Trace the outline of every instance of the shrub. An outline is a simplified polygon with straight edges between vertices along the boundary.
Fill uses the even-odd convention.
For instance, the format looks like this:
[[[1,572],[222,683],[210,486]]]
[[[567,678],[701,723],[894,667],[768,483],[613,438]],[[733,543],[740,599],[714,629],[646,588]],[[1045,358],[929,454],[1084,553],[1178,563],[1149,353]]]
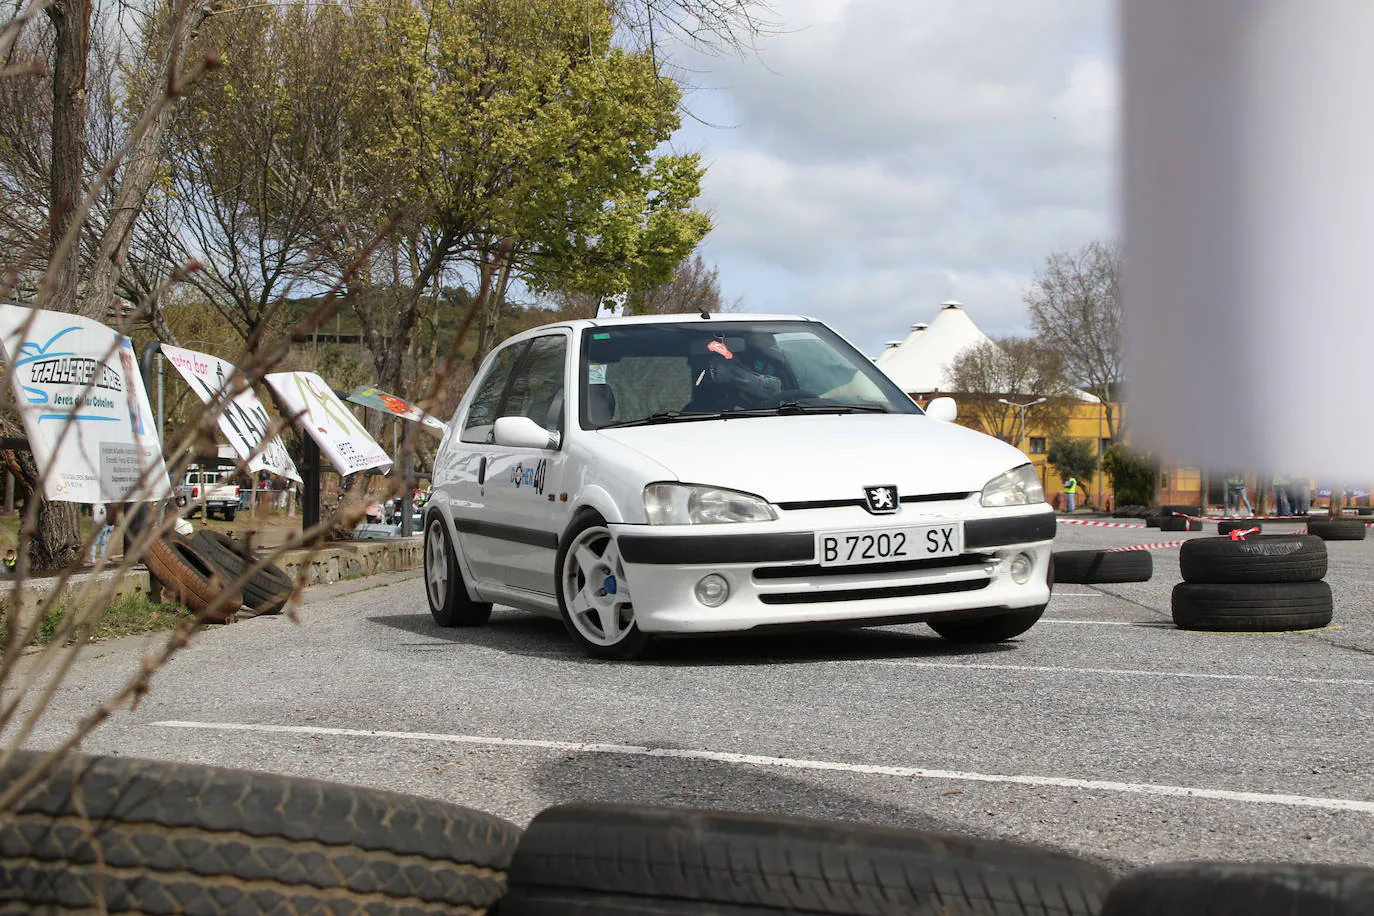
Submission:
[[[1157,459],[1151,453],[1139,454],[1117,443],[1108,448],[1103,457],[1103,469],[1111,483],[1118,504],[1150,505],[1154,503],[1155,487],[1159,468]]]

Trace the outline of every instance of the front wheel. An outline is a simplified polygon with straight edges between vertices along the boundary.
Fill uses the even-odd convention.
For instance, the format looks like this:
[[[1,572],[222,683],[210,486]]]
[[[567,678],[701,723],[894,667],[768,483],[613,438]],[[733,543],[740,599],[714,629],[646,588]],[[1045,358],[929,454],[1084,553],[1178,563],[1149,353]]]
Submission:
[[[585,652],[596,658],[623,660],[638,658],[647,652],[652,638],[638,629],[635,619],[630,590],[616,544],[604,520],[594,514],[588,513],[578,518],[564,535],[557,554],[557,575],[559,607],[566,627]]]
[[[472,627],[485,624],[491,615],[492,604],[474,601],[468,595],[443,518],[436,513],[431,519],[425,533],[424,550],[424,581],[431,614],[439,627]]]
[[[953,642],[967,644],[980,644],[1001,642],[1018,636],[1029,630],[1042,617],[1047,605],[999,615],[969,619],[942,620],[927,621],[928,625],[939,635]]]

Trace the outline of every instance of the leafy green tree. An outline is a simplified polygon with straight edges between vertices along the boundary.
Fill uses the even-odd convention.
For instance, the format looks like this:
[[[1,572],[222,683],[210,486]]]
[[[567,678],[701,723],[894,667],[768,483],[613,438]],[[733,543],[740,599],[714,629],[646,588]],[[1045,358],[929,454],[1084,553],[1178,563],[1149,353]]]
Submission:
[[[1111,483],[1118,505],[1151,505],[1154,501],[1159,468],[1158,462],[1154,455],[1137,453],[1120,444],[1114,444],[1104,452],[1102,463],[1104,471]]]
[[[1097,468],[1097,453],[1093,442],[1089,439],[1066,437],[1055,437],[1050,440],[1046,458],[1047,463],[1055,469],[1064,480],[1070,477],[1078,479],[1080,483],[1087,483],[1095,476]]]

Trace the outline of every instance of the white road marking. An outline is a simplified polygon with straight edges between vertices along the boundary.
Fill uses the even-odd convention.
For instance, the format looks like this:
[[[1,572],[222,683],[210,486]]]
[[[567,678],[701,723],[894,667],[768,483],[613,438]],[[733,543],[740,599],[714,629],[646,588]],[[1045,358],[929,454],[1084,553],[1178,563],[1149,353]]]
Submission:
[[[1234,674],[1142,669],[1122,669],[1108,668],[938,662],[898,660],[865,659],[862,664],[943,669],[962,669],[1064,674],[1089,674],[1166,677],[1190,679],[1239,681],[1252,681],[1351,686],[1374,686],[1374,680],[1333,678],[1293,677],[1274,675]]]
[[[798,770],[838,772],[910,778],[1025,785],[1155,796],[1190,798],[1332,810],[1374,814],[1374,801],[1121,782],[1104,780],[1026,775],[994,774],[899,766],[872,765],[699,750],[468,735],[261,724],[178,721],[160,721],[153,725],[172,728],[366,738],[523,748],[582,753],[600,753],[659,758],[684,759],[757,766],[772,766]]]

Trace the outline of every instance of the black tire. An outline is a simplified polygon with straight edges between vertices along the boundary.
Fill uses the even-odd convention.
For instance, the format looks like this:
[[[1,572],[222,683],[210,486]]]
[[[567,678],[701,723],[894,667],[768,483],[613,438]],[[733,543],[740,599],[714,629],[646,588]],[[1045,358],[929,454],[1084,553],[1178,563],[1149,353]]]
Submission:
[[[1234,531],[1247,531],[1253,529],[1260,529],[1254,533],[1258,534],[1262,532],[1262,523],[1258,521],[1219,521],[1217,524],[1217,530],[1219,535],[1226,535]]]
[[[242,591],[231,589],[219,569],[184,538],[173,535],[153,541],[143,559],[150,573],[164,589],[206,622],[225,622],[240,610],[243,603]]]
[[[1176,514],[1188,516],[1201,516],[1203,512],[1201,505],[1162,505],[1159,509],[1161,515],[1166,515]]]
[[[1001,642],[1024,634],[1041,618],[1047,606],[1040,606],[1022,610],[990,616],[967,619],[937,620],[926,621],[929,627],[943,638],[959,644],[983,644]]]
[[[1122,879],[1110,890],[1100,916],[1171,916],[1190,913],[1202,916],[1363,916],[1374,912],[1374,868],[1280,863],[1236,863],[1190,862],[1139,869]]]
[[[1357,518],[1338,518],[1324,520],[1310,519],[1307,524],[1309,534],[1317,536],[1323,540],[1332,541],[1351,541],[1364,540],[1366,536],[1366,524]]]
[[[229,509],[222,513],[223,517],[226,522],[232,522],[236,519],[236,509]]]
[[[245,605],[256,615],[268,615],[280,613],[293,592],[294,587],[291,578],[275,564],[269,564],[245,581],[242,588]],[[260,557],[248,550],[248,545],[219,532],[202,528],[191,537],[192,544],[231,580],[236,579],[246,569],[260,561]]]
[[[1326,576],[1328,565],[1327,549],[1321,539],[1314,536],[1292,535],[1262,535],[1248,537],[1244,540],[1233,540],[1227,537],[1193,539],[1182,545],[1180,552],[1180,570],[1184,581],[1195,583],[1274,583],[1319,581]]]
[[[207,914],[272,912],[350,914],[452,913],[461,907],[485,908],[498,901],[519,831],[514,825],[477,811],[418,797],[282,775],[144,760],[72,755],[40,783],[38,790],[0,823],[0,903],[48,912],[89,911]],[[43,758],[39,752],[21,752],[0,777],[7,785]]]
[[[1365,506],[1367,507],[1356,507],[1357,515],[1362,516],[1374,516],[1374,507]]]
[[[1153,559],[1149,552],[1144,550],[1122,551],[1087,550],[1067,550],[1054,552],[1057,581],[1064,583],[1083,584],[1138,582],[1149,581],[1153,573]]]
[[[1188,520],[1187,530],[1193,532],[1199,532],[1203,530],[1203,522],[1197,518]]]
[[[1189,530],[1189,520],[1180,516],[1164,516],[1160,518],[1159,527],[1161,531],[1184,531]]]
[[[1157,529],[1161,527],[1161,523],[1163,518],[1162,516],[1150,516],[1145,519],[1145,524],[1147,528],[1153,528]]]
[[[492,603],[475,601],[469,596],[444,517],[436,510],[430,516],[426,527],[423,553],[424,561],[423,569],[425,590],[433,619],[439,627],[479,627],[488,621],[492,610]]]
[[[1329,624],[1333,615],[1332,593],[1327,582],[1255,583],[1232,584],[1183,582],[1174,587],[1171,604],[1173,620],[1181,629],[1227,632],[1270,632],[1320,628]]]
[[[610,660],[631,660],[645,657],[652,650],[653,638],[648,634],[643,632],[633,619],[622,635],[612,643],[605,644],[594,641],[581,631],[568,605],[566,591],[573,590],[575,594],[581,588],[569,583],[579,575],[578,571],[568,568],[570,551],[579,538],[590,532],[604,532],[609,545],[610,535],[604,520],[595,512],[585,511],[576,516],[561,538],[556,556],[555,582],[558,604],[565,627],[585,653],[593,657]]]
[[[889,913],[970,916],[1095,914],[1113,879],[1106,870],[1062,854],[1005,842],[779,816],[632,806],[573,804],[548,809],[536,816],[521,838],[510,867],[509,891],[501,906],[502,916],[554,916],[558,914],[757,914],[774,913],[851,914]]]

